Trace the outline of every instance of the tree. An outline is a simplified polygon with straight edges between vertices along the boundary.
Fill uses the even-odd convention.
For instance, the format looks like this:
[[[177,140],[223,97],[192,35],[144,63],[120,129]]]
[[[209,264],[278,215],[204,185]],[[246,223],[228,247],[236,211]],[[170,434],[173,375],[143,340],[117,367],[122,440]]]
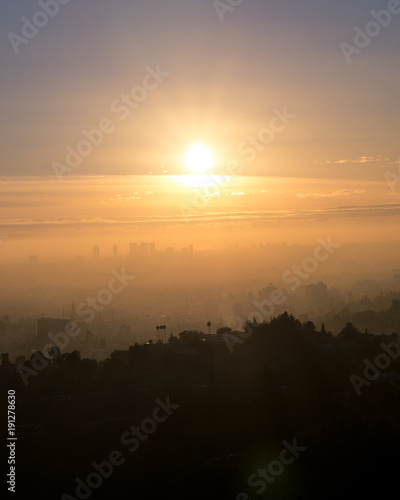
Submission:
[[[315,332],[315,328],[316,329],[315,325],[312,321],[308,321],[304,323],[304,329],[309,332]]]
[[[179,339],[175,336],[172,335],[172,332],[169,339],[169,342],[170,344],[179,342]]]
[[[204,337],[204,333],[196,330],[185,330],[181,332],[180,331],[179,336],[181,341],[184,342],[188,343],[201,341]]]
[[[348,322],[347,324],[346,322],[346,327],[342,329],[338,336],[347,339],[352,339],[356,337],[360,333],[357,328],[353,326],[352,322]]]
[[[10,365],[9,354],[7,353],[2,353],[1,356],[1,367],[6,367]]]
[[[218,334],[222,334],[229,333],[233,330],[229,327],[223,326],[225,327],[222,327],[218,328],[217,333]]]
[[[19,355],[21,356],[16,357],[15,363],[17,366],[22,364],[26,361],[26,357],[23,355]]]
[[[210,332],[211,322],[209,321],[208,320],[207,325],[209,333],[210,335]]]
[[[65,353],[62,355],[62,359],[66,364],[66,365],[71,367],[76,366],[80,364],[81,358],[80,352],[76,350],[75,350],[70,353]]]
[[[394,299],[393,298],[391,307],[390,309],[394,311],[400,311],[400,300],[398,299]]]
[[[294,318],[294,316],[286,311],[277,317],[272,319],[270,324],[276,331],[289,332],[300,332],[302,329],[302,325],[300,321]]]
[[[166,343],[166,337],[165,339],[166,329],[166,325],[161,325],[161,327],[160,327],[163,331],[164,332],[163,343]]]
[[[158,325],[156,326],[157,334],[157,338],[159,341],[159,331],[161,327]]]

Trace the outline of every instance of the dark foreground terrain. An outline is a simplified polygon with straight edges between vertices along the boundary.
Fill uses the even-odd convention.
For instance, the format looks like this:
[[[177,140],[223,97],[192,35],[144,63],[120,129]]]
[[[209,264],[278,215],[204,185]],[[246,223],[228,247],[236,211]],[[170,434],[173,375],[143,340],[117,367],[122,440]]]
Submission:
[[[127,351],[117,351],[103,363],[81,358],[79,352],[61,353],[36,375],[29,376],[25,385],[21,376],[21,365],[13,364],[3,355],[0,377],[2,400],[2,426],[5,431],[7,390],[16,390],[16,494],[9,493],[10,498],[43,499],[200,499],[242,500],[269,499],[283,500],[355,498],[390,498],[397,494],[400,445],[400,349],[396,333],[389,337],[359,332],[349,323],[336,338],[322,328],[319,332],[310,321],[304,325],[286,313],[268,323],[246,325],[247,334],[241,339],[233,332],[221,342],[200,341],[201,335],[188,331],[170,344],[134,345]],[[8,493],[3,472],[2,496]],[[390,355],[376,357],[386,351],[383,345],[390,346]],[[24,361],[25,368],[32,369],[32,361]],[[2,458],[6,456],[4,439]],[[1,470],[8,472],[9,464]]]

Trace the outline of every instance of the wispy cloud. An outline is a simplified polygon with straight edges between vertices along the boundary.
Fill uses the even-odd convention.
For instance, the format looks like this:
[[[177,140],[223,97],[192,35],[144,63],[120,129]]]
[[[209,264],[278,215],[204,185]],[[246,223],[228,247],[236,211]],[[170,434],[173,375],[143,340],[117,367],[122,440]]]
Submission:
[[[352,190],[345,189],[341,190],[336,190],[332,192],[328,192],[324,193],[318,192],[300,193],[296,194],[296,197],[303,199],[309,198],[313,199],[330,198],[335,198],[346,197],[355,194],[363,194],[367,191],[358,189]]]
[[[338,218],[400,216],[400,203],[386,203],[388,204],[364,205],[353,205],[300,210],[243,211],[225,212],[206,212],[190,215],[192,222],[242,221],[244,222],[261,221],[300,220],[320,219],[321,220]],[[103,217],[95,218],[76,218],[36,219],[30,220],[24,219],[0,220],[2,227],[8,230],[17,229],[23,229],[30,230],[39,229],[105,227],[135,225],[144,225],[153,226],[173,224],[185,224],[185,220],[177,213],[176,215],[162,215],[107,218]]]
[[[315,163],[322,165],[345,164],[358,164],[375,163],[390,162],[391,159],[381,156],[362,156],[355,159],[346,158],[348,159],[328,159],[324,161],[316,162]]]

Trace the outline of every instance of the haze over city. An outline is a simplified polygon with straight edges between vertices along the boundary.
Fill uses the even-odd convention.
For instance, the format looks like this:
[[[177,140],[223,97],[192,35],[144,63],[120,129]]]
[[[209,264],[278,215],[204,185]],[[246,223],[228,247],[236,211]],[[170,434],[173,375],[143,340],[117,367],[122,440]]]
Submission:
[[[344,492],[354,498],[391,494],[390,483],[395,484],[400,428],[398,421],[400,380],[400,249],[399,44],[400,1],[396,0],[279,0],[127,0],[75,0],[5,1],[0,5],[1,114],[0,131],[0,388],[8,405],[7,464],[1,488],[19,498],[106,499],[251,499],[268,497],[280,500],[335,498]]]

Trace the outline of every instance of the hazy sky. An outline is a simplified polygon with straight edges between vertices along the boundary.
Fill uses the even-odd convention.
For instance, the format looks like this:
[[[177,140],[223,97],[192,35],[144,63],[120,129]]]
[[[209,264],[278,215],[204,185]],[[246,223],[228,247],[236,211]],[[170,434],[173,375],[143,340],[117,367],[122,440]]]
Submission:
[[[356,164],[314,163],[365,157],[396,159],[400,152],[398,133],[400,120],[398,111],[400,16],[394,16],[390,24],[348,64],[339,46],[341,42],[353,43],[355,25],[363,28],[371,20],[370,9],[380,10],[388,4],[380,1],[312,0],[245,0],[231,12],[224,12],[224,21],[220,20],[211,0],[81,1],[71,0],[26,44],[21,43],[16,54],[7,35],[11,32],[21,35],[23,15],[30,20],[41,8],[36,1],[3,0],[0,14],[2,123],[1,127],[1,175],[52,175],[52,161],[64,161],[68,144],[73,147],[82,139],[81,130],[96,128],[102,118],[112,118],[116,128],[76,170],[76,174],[162,173],[162,165],[172,173],[179,173],[184,167],[181,160],[187,144],[199,137],[207,142],[221,164],[238,156],[238,146],[270,123],[274,107],[297,116],[246,168],[246,174],[359,177],[360,166]],[[158,67],[170,75],[124,120],[110,108],[113,102],[142,82],[147,66]],[[363,177],[374,178],[382,162],[362,165]]]
[[[189,143],[200,139],[210,147],[215,159],[214,174],[234,160],[240,165],[241,175],[296,179],[288,191],[288,184],[273,187],[290,210],[308,210],[313,203],[320,213],[326,201],[334,208],[345,206],[368,211],[371,216],[389,208],[391,218],[396,214],[400,183],[391,191],[383,175],[388,172],[396,173],[399,163],[399,70],[400,14],[394,15],[386,27],[379,27],[379,34],[353,53],[348,64],[340,46],[343,41],[354,46],[355,26],[362,29],[374,19],[369,11],[386,9],[389,3],[375,0],[247,0],[218,14],[212,0],[99,0],[71,1],[46,21],[39,2],[24,0],[3,0],[0,7],[1,109],[0,141],[2,156],[0,165],[2,221],[15,224],[24,210],[27,220],[36,209],[59,219],[70,214],[72,199],[85,218],[89,209],[76,187],[68,194],[71,183],[59,183],[53,172],[54,161],[66,166],[67,146],[76,150],[86,131],[96,130],[105,119],[108,132],[73,171],[74,176],[104,176],[124,174],[162,176],[178,175],[185,171],[184,154]],[[239,207],[262,212],[278,209],[263,197],[256,206]],[[36,32],[27,32],[23,18],[46,24]],[[37,186],[24,177],[49,176],[37,197]],[[133,109],[120,101],[138,85]],[[166,209],[155,195],[146,215]],[[129,176],[128,194],[142,191]],[[128,215],[144,214],[145,210],[126,206]],[[125,196],[124,190],[114,190],[107,199]],[[222,193],[253,192],[247,186]],[[48,204],[55,191],[60,192],[57,204]],[[103,204],[96,205],[96,216],[103,217]],[[109,210],[119,212],[120,200]],[[149,181],[146,190],[158,194]],[[30,37],[21,42],[23,28]],[[20,175],[22,184],[11,177]],[[180,202],[173,202],[178,214]],[[228,215],[233,207],[223,208]],[[388,227],[392,235],[392,218]]]

